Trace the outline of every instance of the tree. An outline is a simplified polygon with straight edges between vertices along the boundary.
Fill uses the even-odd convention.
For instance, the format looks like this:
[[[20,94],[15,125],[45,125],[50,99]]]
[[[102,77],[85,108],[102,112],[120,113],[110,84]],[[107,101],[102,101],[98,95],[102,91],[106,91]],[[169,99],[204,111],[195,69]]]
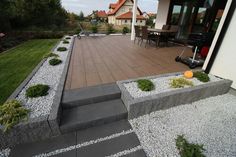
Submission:
[[[84,13],[81,11],[79,15],[79,19],[80,21],[84,21]]]

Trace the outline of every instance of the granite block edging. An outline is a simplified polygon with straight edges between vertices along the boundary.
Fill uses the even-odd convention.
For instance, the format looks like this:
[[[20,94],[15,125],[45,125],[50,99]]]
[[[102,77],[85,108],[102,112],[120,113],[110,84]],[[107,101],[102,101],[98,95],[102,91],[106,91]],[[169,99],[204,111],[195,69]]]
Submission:
[[[184,88],[176,90],[161,93],[144,97],[137,98],[133,98],[127,90],[123,84],[131,82],[136,81],[141,78],[137,78],[139,79],[134,79],[122,81],[118,81],[117,83],[121,91],[121,98],[123,101],[128,111],[128,119],[132,119],[155,111],[167,109],[175,106],[192,103],[192,102],[196,101],[213,96],[215,96],[225,94],[230,90],[230,87],[233,81],[224,79],[215,82],[211,82],[196,86],[188,88]],[[161,77],[175,76],[176,75],[182,74],[182,72],[178,72],[176,73],[172,73],[166,74],[147,77],[143,77],[143,78],[150,79]]]
[[[49,115],[37,117],[35,118],[29,118],[27,121],[23,121],[13,127],[12,129],[5,133],[4,132],[0,130],[0,150],[9,147],[11,147],[17,144],[26,143],[45,139],[50,138],[54,136],[60,135],[59,126],[59,121],[58,123],[60,112],[60,108],[61,96],[64,88],[64,84],[66,79],[67,73],[69,66],[70,58],[72,53],[74,42],[74,37],[72,37],[72,44],[71,44],[68,52],[69,54],[67,57],[65,66],[59,83],[57,89],[53,102],[50,113]],[[31,79],[47,59],[45,58],[40,62],[28,76],[18,87],[8,99],[9,100],[16,98],[18,95]],[[51,52],[55,52],[54,51],[58,46],[61,41],[64,37],[58,41],[56,45],[52,48]]]
[[[62,74],[59,85],[58,86],[53,102],[51,109],[50,114],[48,118],[48,122],[54,136],[60,135],[61,133],[59,128],[60,118],[59,114],[60,115],[62,110],[61,105],[62,96],[64,88],[64,85],[66,81],[66,79],[68,72],[69,66],[71,59],[72,54],[75,40],[75,36],[73,36],[72,43],[69,49],[69,55],[67,57],[64,69],[62,73]]]

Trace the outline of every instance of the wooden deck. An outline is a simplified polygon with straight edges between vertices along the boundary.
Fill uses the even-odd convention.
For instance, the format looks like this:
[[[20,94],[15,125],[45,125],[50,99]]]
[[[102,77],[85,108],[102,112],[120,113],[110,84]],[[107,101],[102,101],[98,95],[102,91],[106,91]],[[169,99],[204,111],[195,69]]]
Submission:
[[[147,48],[144,47],[145,43],[141,48],[137,43],[135,44],[130,40],[130,36],[105,36],[103,37],[84,37],[80,40],[76,39],[72,55],[68,74],[66,84],[66,89],[73,89],[90,86],[108,83],[115,82],[119,80],[123,80],[140,77],[174,72],[187,70],[189,68],[181,63],[175,63],[175,57],[182,51],[183,47],[170,47],[156,48],[153,46],[147,46]],[[192,54],[190,48],[184,55],[191,56]]]

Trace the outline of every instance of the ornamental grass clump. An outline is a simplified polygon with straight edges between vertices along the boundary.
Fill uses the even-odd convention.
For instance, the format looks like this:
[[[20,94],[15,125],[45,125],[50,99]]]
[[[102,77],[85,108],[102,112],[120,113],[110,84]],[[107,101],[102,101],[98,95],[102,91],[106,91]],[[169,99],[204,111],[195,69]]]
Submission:
[[[204,150],[203,145],[196,144],[190,143],[185,139],[183,135],[178,135],[177,139],[176,140],[176,146],[179,151],[180,156],[183,157],[205,157],[205,154],[204,156],[203,151],[205,151],[205,148]]]
[[[184,78],[180,77],[182,78],[177,78],[171,79],[170,86],[173,88],[184,88],[186,86],[194,86],[193,82]]]
[[[61,60],[57,58],[52,58],[54,59],[49,60],[49,64],[53,66],[54,66],[58,65],[62,63],[62,60]]]
[[[58,51],[62,52],[63,51],[67,51],[67,48],[65,47],[58,47],[57,50]]]
[[[69,41],[65,40],[63,40],[63,44],[69,44]]]
[[[20,122],[20,121],[25,120],[26,120],[28,116],[29,110],[23,107],[22,106],[20,102],[16,100],[11,100],[4,103],[6,104],[0,105],[0,124],[4,126],[4,127],[3,131],[5,132],[7,131]]]
[[[71,39],[71,37],[67,37],[64,39]]]
[[[210,80],[209,76],[207,76],[209,75],[203,72],[198,71],[193,73],[193,77],[197,78],[199,81],[204,82],[209,82]]]
[[[142,79],[137,81],[138,85],[138,88],[142,90],[143,91],[150,91],[154,90],[155,86],[152,81],[146,79]]]
[[[47,85],[40,84],[33,86],[29,87],[26,91],[26,96],[30,98],[34,98],[48,95],[48,90],[51,88]]]

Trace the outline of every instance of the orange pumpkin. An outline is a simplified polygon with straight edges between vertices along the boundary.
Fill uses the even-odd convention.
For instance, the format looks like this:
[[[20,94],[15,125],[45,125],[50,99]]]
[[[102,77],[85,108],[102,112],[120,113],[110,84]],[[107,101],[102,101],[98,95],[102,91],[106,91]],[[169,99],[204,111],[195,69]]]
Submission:
[[[188,71],[184,72],[184,77],[188,79],[191,79],[193,76],[193,72],[191,71]]]

